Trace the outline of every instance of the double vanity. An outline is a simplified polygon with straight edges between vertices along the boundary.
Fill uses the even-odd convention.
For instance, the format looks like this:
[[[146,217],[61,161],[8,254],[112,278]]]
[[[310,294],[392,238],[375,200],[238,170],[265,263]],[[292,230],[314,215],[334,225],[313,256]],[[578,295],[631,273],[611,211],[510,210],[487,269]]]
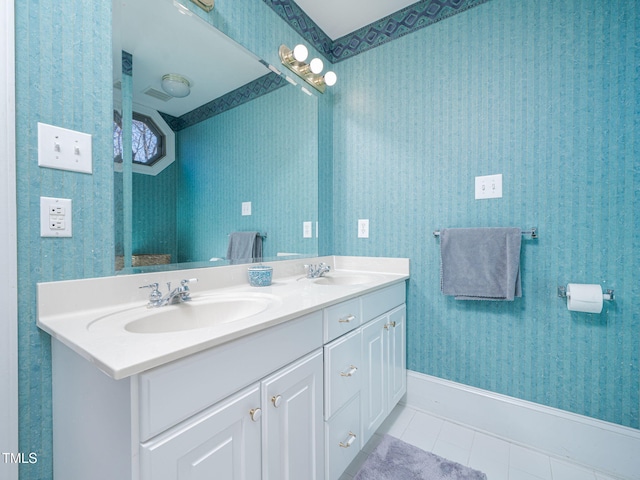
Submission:
[[[186,270],[38,284],[38,326],[52,335],[54,450],[54,479],[77,478],[149,480],[211,478],[226,480],[338,479],[406,391],[405,338],[405,282],[409,277],[409,259],[353,257],[325,257],[273,262],[273,283],[266,287],[249,287],[246,265]],[[148,309],[149,290],[141,287],[158,283],[164,292],[166,282],[176,285],[188,279],[190,301]],[[304,263],[328,263],[331,271],[317,278],[306,278]]]

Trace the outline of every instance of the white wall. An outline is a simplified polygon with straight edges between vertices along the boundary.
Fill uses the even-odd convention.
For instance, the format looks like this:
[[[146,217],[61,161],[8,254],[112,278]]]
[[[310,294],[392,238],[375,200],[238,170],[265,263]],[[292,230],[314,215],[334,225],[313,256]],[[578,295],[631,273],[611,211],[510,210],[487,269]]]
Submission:
[[[18,453],[18,403],[17,380],[17,266],[16,243],[15,146],[14,15],[14,1],[0,2],[0,41],[0,205],[0,231],[5,232],[0,237],[0,303],[3,311],[0,317],[0,426],[0,452]],[[0,456],[0,478],[10,480],[19,478],[17,465],[4,462],[4,456]]]

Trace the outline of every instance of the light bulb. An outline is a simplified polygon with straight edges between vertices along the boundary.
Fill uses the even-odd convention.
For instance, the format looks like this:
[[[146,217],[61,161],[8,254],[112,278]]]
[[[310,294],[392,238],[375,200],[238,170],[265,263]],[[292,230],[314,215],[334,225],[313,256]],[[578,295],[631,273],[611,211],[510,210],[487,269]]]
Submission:
[[[299,44],[294,47],[293,54],[294,59],[299,62],[304,62],[308,56],[308,51],[307,47],[302,44]]]
[[[318,58],[315,58],[311,60],[310,65],[310,69],[312,73],[317,74],[321,73],[323,69],[324,66],[322,61]]]
[[[337,75],[332,71],[329,71],[325,73],[324,78],[325,84],[328,86],[332,86],[336,84],[337,79]]]

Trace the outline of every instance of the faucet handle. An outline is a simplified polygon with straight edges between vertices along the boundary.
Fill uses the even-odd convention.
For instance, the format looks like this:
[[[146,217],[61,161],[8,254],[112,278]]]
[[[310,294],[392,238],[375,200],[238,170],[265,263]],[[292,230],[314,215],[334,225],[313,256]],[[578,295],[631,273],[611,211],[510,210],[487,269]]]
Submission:
[[[192,279],[183,279],[181,282],[182,293],[181,294],[181,300],[183,301],[187,301],[191,300],[190,294],[190,290],[188,284],[191,283],[197,283],[199,279],[195,278],[190,278]]]
[[[147,288],[153,289],[152,290],[149,297],[149,303],[150,305],[158,303],[162,300],[162,294],[159,290],[159,284],[156,282],[148,285],[144,285],[139,287],[140,289]]]

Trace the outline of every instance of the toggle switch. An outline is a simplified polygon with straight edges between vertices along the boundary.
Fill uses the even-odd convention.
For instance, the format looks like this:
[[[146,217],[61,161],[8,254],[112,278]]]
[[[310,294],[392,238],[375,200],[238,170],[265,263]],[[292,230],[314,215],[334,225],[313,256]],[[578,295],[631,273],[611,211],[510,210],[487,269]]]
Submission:
[[[498,174],[494,175],[480,176],[475,177],[475,199],[502,198],[502,174]]]

